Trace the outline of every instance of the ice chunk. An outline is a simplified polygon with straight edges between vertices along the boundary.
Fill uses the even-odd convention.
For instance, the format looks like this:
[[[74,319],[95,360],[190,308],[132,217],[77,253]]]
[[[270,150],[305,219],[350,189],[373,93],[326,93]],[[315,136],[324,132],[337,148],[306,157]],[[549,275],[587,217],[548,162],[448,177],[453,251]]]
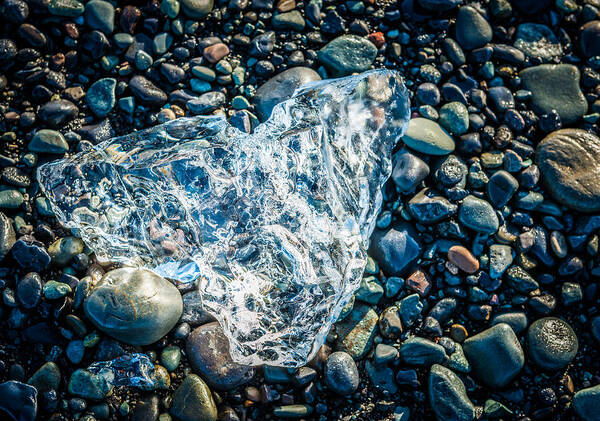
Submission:
[[[95,362],[88,367],[88,371],[103,378],[107,385],[112,386],[133,386],[145,390],[153,390],[155,386],[154,372],[155,368],[148,356],[144,354],[136,353],[126,354],[110,361],[103,361]]]
[[[220,116],[182,118],[139,132],[105,141],[91,150],[39,167],[38,180],[60,222],[77,232],[100,260],[148,266],[163,276],[184,281],[198,280],[202,305],[217,318],[229,340],[231,357],[238,363],[299,366],[314,355],[338,315],[358,287],[366,261],[366,248],[382,201],[381,188],[391,173],[390,155],[409,119],[409,98],[399,73],[387,70],[376,70],[345,78],[313,82],[298,89],[292,98],[274,107],[271,117],[251,134],[240,132]]]

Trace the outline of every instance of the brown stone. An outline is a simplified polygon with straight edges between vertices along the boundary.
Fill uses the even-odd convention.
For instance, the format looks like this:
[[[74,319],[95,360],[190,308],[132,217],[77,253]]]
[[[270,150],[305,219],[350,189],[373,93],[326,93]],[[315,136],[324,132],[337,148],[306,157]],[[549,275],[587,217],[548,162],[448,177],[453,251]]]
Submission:
[[[462,246],[452,246],[448,251],[448,260],[455,265],[460,269],[465,272],[471,274],[476,272],[479,268],[479,262],[473,255],[469,250]]]
[[[278,4],[277,5],[277,10],[282,13],[287,12],[292,10],[296,7],[296,3],[295,0],[279,0]]]
[[[134,6],[129,5],[124,7],[120,18],[120,24],[123,31],[128,33],[133,34],[138,21],[141,16],[141,10]]]
[[[420,270],[417,270],[410,275],[406,280],[407,287],[416,292],[422,297],[426,297],[431,287],[428,275],[424,272]]]
[[[222,59],[228,54],[229,54],[229,50],[228,46],[223,43],[216,43],[205,48],[203,52],[204,57],[211,63],[216,63]]]

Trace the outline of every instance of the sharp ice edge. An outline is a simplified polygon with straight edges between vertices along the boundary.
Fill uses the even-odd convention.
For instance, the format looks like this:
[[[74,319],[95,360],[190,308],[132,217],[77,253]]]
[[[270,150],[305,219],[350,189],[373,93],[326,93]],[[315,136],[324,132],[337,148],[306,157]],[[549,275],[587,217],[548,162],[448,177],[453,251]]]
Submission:
[[[267,364],[293,367],[302,365],[317,352],[330,328],[359,285],[367,258],[366,249],[382,200],[381,189],[391,172],[390,155],[409,121],[409,96],[398,72],[375,70],[344,78],[313,82],[298,89],[292,98],[276,106],[270,118],[249,135],[238,130],[220,116],[182,118],[148,129],[112,139],[71,157],[43,165],[38,170],[39,182],[59,220],[83,239],[100,260],[153,268],[158,274],[181,281],[198,280],[203,306],[217,318],[228,338],[233,359],[241,364]]]

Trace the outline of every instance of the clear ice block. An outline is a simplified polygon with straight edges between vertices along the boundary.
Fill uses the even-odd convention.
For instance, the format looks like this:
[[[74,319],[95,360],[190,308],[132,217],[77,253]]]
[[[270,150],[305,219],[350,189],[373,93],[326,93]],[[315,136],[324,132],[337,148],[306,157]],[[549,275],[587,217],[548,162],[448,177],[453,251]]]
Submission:
[[[386,70],[373,70],[351,77],[313,82],[298,89],[290,99],[276,106],[270,118],[251,134],[240,132],[221,116],[183,118],[98,144],[92,149],[39,167],[38,180],[60,222],[80,236],[100,260],[147,267],[166,277],[184,281],[198,280],[202,305],[217,318],[230,342],[230,353],[235,361],[244,364],[268,364],[292,367],[302,365],[315,354],[341,310],[359,286],[367,255],[366,250],[382,200],[381,188],[391,173],[390,155],[409,121],[409,96],[398,72]]]

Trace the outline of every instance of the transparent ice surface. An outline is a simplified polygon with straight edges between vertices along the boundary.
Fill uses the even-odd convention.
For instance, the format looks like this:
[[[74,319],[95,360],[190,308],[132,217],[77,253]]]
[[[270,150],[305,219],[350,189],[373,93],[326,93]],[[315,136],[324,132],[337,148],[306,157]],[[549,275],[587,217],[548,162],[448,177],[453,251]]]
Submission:
[[[155,388],[154,371],[154,366],[147,355],[138,353],[126,354],[110,361],[103,361],[95,362],[88,367],[88,371],[103,378],[107,385],[114,386],[133,386],[145,390],[151,390]]]
[[[238,363],[298,366],[313,356],[341,311],[359,285],[367,256],[365,251],[382,201],[381,188],[391,173],[390,155],[409,119],[409,97],[398,72],[386,70],[374,70],[350,77],[313,82],[298,89],[292,98],[274,107],[271,117],[251,134],[241,132],[220,116],[182,118],[148,129],[105,141],[93,149],[39,167],[38,180],[60,222],[75,231],[96,254],[98,260],[150,267],[161,275],[181,281],[198,280],[203,306],[218,319],[228,339],[232,358]]]

